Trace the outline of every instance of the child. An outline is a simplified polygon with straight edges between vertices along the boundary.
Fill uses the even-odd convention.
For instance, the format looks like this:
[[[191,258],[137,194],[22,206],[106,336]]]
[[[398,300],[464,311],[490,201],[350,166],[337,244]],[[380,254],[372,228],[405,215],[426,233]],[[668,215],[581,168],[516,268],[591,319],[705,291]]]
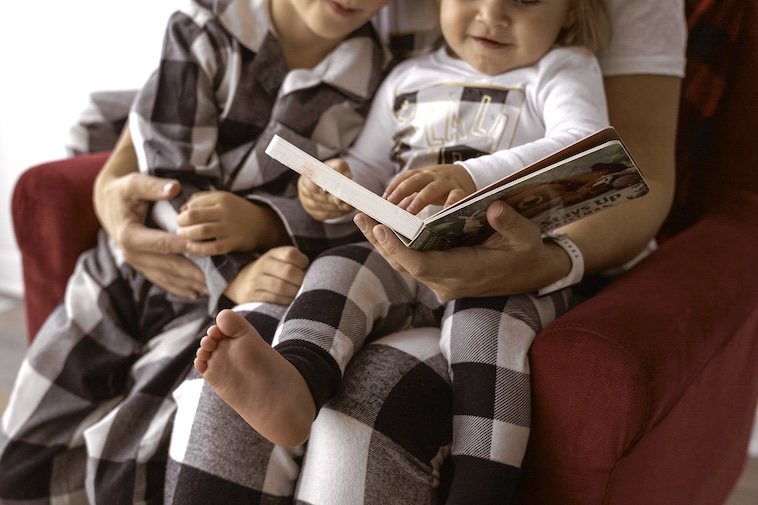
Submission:
[[[273,351],[243,317],[223,310],[200,344],[195,365],[218,394],[263,436],[284,446],[304,442],[318,408],[338,390],[343,369],[356,349],[372,338],[410,326],[442,324],[444,353],[448,359],[453,388],[454,436],[453,448],[454,476],[448,503],[503,503],[513,494],[528,437],[530,400],[527,352],[535,334],[566,307],[566,291],[543,297],[524,296],[463,299],[444,305],[429,289],[397,273],[366,243],[333,249],[313,263],[298,294],[277,331]],[[379,192],[392,180],[384,196],[416,213],[430,204],[447,204],[607,125],[601,72],[590,52],[574,44],[598,50],[608,30],[605,4],[599,0],[516,1],[512,0],[441,0],[440,17],[445,46],[432,54],[400,64],[379,88],[363,133],[344,160],[331,160],[333,168],[350,173],[358,182]],[[300,195],[304,207],[318,220],[344,216],[349,210],[301,178]]]
[[[170,202],[158,202],[153,209],[153,217],[164,230],[176,231],[178,214],[194,205],[192,229],[185,225],[179,232],[197,241],[228,241],[231,252],[261,249],[259,236],[271,235],[271,231],[243,214],[233,223],[222,223],[206,209],[220,204],[204,194],[197,198],[196,192],[225,190],[253,202],[274,207],[290,229],[295,243],[306,254],[313,255],[324,242],[308,240],[324,235],[301,211],[295,197],[294,177],[288,169],[267,157],[263,151],[275,133],[286,138],[321,159],[343,152],[355,139],[363,123],[366,110],[388,63],[387,55],[369,20],[388,0],[360,0],[349,7],[337,2],[281,0],[214,2],[211,9],[194,0],[187,11],[174,14],[168,27],[161,66],[138,95],[128,122],[142,172],[181,180],[183,193]],[[251,256],[217,255],[192,258],[203,268],[210,292],[209,309],[213,312],[227,284]],[[217,228],[237,224],[236,233]]]
[[[161,494],[167,445],[174,405],[170,394],[185,374],[198,337],[218,309],[230,284],[269,247],[272,233],[260,218],[263,209],[285,220],[293,242],[309,253],[331,242],[297,203],[296,178],[261,153],[274,133],[284,136],[321,159],[339,154],[355,140],[389,58],[369,20],[387,0],[358,0],[347,3],[317,0],[192,0],[168,22],[160,66],[138,95],[129,123],[141,171],[180,180],[182,194],[170,203],[156,204],[153,216],[163,229],[177,230],[193,241],[196,262],[204,269],[209,297],[196,300],[182,299],[163,291],[126,263],[117,247],[102,233],[97,248],[83,255],[68,285],[65,304],[59,306],[36,337],[19,374],[0,432],[0,467],[11,471],[0,471],[0,500],[124,503],[161,501],[154,494]],[[223,219],[230,208],[235,210],[230,219]]]

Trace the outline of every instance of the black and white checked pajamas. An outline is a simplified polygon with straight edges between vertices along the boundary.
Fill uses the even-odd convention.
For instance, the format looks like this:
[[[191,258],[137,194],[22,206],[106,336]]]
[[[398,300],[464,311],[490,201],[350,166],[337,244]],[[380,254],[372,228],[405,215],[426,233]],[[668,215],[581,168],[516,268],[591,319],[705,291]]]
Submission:
[[[343,373],[354,356],[369,341],[410,328],[434,325],[442,328],[441,347],[452,384],[452,457],[455,467],[450,503],[484,503],[506,497],[515,487],[529,434],[531,403],[528,353],[532,340],[542,327],[568,308],[567,292],[537,298],[529,295],[464,299],[442,304],[430,290],[408,276],[397,272],[367,242],[337,247],[319,256],[311,266],[296,299],[286,311],[274,337],[274,346],[302,372],[320,408],[340,391]],[[246,316],[255,325],[257,316],[254,310]]]
[[[158,503],[162,500],[164,468],[174,410],[171,393],[188,372],[200,336],[212,319],[207,313],[207,300],[189,303],[176,300],[151,284],[121,261],[109,246],[105,233],[101,232],[98,247],[82,254],[69,282],[63,303],[57,307],[38,333],[22,364],[0,432],[0,503],[17,504],[69,503],[74,504],[101,503],[107,504]]]
[[[175,409],[171,394],[190,368],[199,339],[224,301],[223,291],[240,270],[260,255],[260,251],[194,259],[205,273],[210,296],[195,302],[173,298],[130,268],[102,232],[97,248],[83,254],[68,285],[65,301],[53,313],[34,340],[17,379],[0,431],[0,504],[86,503],[108,505],[163,502],[166,457]],[[359,235],[354,226],[326,227],[307,217],[296,197],[296,174],[262,153],[274,134],[282,135],[321,159],[335,156],[353,142],[363,123],[369,103],[390,59],[370,23],[355,31],[315,68],[288,72],[279,44],[268,25],[267,0],[193,0],[172,16],[167,27],[160,67],[137,96],[129,122],[142,172],[180,179],[183,193],[168,205],[156,204],[155,220],[172,232],[178,209],[195,190],[229,190],[275,210],[287,227],[294,245],[311,256]]]
[[[493,444],[485,426],[501,424],[501,435],[513,434],[514,447],[503,447],[504,454],[521,462],[520,448],[528,434],[528,371],[507,371],[520,361],[518,352],[527,352],[531,331],[526,329],[536,316],[542,326],[565,310],[566,291],[542,298],[522,297],[498,298],[500,305],[458,305],[459,317],[445,317],[443,332],[452,333],[459,323],[490,327],[481,340],[490,340],[490,350],[501,349],[503,368],[484,366],[485,372],[476,373],[477,363],[450,362],[442,353],[439,327],[411,328],[378,338],[372,335],[368,344],[356,350],[346,366],[340,390],[319,411],[306,446],[290,450],[276,447],[261,437],[216,394],[195,371],[174,393],[178,408],[169,454],[166,504],[197,505],[212,503],[215,496],[224,496],[224,504],[379,505],[412,505],[440,503],[450,492],[450,452],[478,458]],[[451,445],[457,416],[475,420],[494,390],[485,390],[460,406],[454,406],[449,370],[458,371],[457,381],[469,366],[469,376],[496,376],[487,383],[505,386],[504,393],[513,394],[512,405],[481,417],[480,446],[456,448]],[[286,309],[261,303],[237,307],[268,340],[274,335],[274,323]],[[416,316],[437,313],[428,307],[379,312],[393,314],[394,322],[427,322]],[[516,332],[502,336],[502,343],[492,343],[494,330],[513,328]],[[364,263],[373,265],[379,254],[364,249]],[[483,488],[497,495],[499,480],[485,482]],[[477,475],[465,483],[476,489],[484,476]],[[517,342],[522,337],[522,349],[507,349],[508,342]],[[473,359],[486,363],[491,351]],[[461,433],[474,423],[463,420]],[[329,258],[330,262],[356,261],[343,258]],[[369,269],[356,263],[352,271]]]
[[[237,504],[368,505],[418,505],[438,503],[441,465],[449,453],[451,434],[451,396],[446,362],[439,350],[439,328],[421,328],[393,334],[374,341],[358,352],[347,367],[343,386],[338,395],[324,405],[314,423],[309,440],[304,447],[289,450],[276,447],[261,437],[239,416],[221,400],[199,374],[194,373],[174,392],[178,408],[169,455],[165,503],[175,505]],[[242,307],[244,314],[250,307]]]

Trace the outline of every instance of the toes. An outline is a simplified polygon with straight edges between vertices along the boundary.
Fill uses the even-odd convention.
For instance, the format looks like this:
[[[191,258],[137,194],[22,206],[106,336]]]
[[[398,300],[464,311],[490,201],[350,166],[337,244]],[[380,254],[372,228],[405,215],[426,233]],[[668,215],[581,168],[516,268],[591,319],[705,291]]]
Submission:
[[[202,374],[206,371],[208,367],[207,365],[207,361],[199,359],[195,359],[193,363],[196,370],[201,374]]]
[[[240,314],[226,308],[217,315],[216,321],[218,329],[225,335],[232,337],[238,337],[249,333],[258,334],[258,333],[250,323]]]
[[[209,337],[215,341],[219,341],[227,337],[224,334],[217,325],[211,325],[208,329],[204,338]]]
[[[204,349],[200,348],[196,351],[196,358],[207,362],[211,357],[212,353]]]
[[[201,339],[200,344],[200,349],[202,349],[209,352],[213,352],[218,346],[218,341],[209,335],[206,335]]]

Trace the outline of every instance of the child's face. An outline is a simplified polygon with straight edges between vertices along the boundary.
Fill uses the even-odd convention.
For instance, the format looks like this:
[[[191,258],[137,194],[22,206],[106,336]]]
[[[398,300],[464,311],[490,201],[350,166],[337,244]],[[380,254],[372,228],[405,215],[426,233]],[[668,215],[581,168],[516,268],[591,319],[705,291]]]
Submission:
[[[386,4],[389,0],[288,0],[292,6],[310,31],[319,37],[329,40],[341,40],[368,21]]]
[[[496,75],[513,69],[533,65],[552,48],[562,27],[570,25],[573,21],[573,12],[570,8],[571,0],[441,0],[441,28],[447,44],[456,56],[464,60],[481,72],[490,75]]]

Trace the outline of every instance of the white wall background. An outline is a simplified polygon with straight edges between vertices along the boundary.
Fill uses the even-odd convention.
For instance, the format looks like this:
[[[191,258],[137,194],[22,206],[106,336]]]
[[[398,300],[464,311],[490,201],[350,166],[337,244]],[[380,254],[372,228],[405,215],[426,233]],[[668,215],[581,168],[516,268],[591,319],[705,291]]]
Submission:
[[[20,296],[22,292],[20,261],[13,233],[10,215],[10,199],[17,177],[27,167],[66,156],[65,146],[68,140],[68,130],[84,106],[91,91],[114,89],[131,89],[140,87],[157,63],[164,27],[169,14],[180,4],[181,0],[135,0],[116,2],[109,0],[22,0],[4,3],[0,36],[0,182],[0,292]]]

